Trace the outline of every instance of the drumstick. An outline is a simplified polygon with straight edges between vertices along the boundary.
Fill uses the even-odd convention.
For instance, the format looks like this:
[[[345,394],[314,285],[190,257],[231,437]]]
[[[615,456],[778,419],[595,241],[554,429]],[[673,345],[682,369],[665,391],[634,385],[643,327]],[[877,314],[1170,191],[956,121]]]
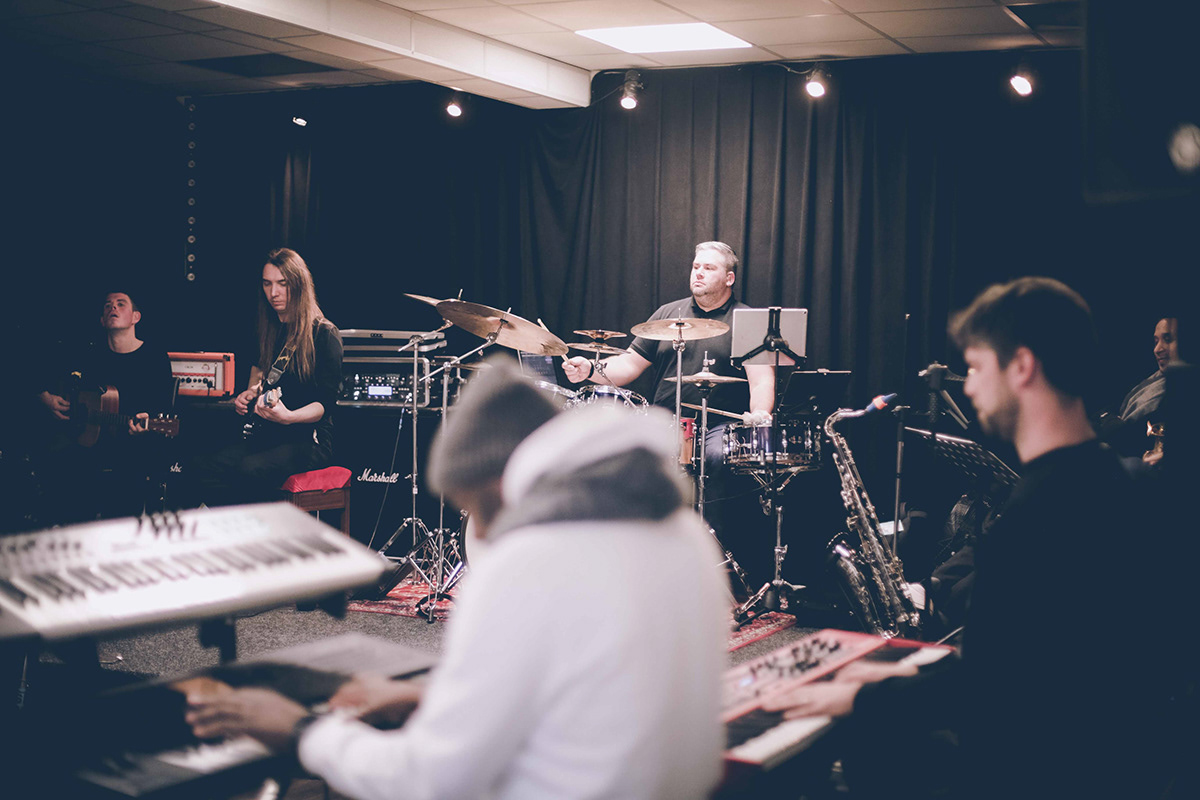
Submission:
[[[710,407],[709,407],[707,412],[731,418],[742,419],[742,415]],[[698,410],[702,410],[702,406],[688,403],[682,403],[682,406],[688,408]]]
[[[550,330],[542,320],[539,316],[537,319],[538,325],[548,332],[550,332]],[[568,363],[568,355],[564,354],[561,358],[562,358],[564,364]]]

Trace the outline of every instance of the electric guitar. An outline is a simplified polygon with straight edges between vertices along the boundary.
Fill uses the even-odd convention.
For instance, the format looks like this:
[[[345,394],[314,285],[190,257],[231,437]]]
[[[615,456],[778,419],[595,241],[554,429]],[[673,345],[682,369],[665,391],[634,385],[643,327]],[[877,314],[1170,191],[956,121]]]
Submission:
[[[256,428],[263,422],[262,418],[256,415],[254,411],[254,404],[252,404],[248,413],[248,420],[244,423],[242,434],[244,439],[251,439],[256,433]],[[278,403],[282,396],[282,387],[277,387],[269,388],[262,387],[260,394],[263,405],[269,408],[273,408]]]
[[[80,390],[72,392],[70,416],[71,422],[79,431],[77,442],[84,447],[94,446],[105,430],[114,431],[127,427],[131,420],[149,430],[170,437],[177,436],[179,428],[178,417],[162,415],[144,420],[137,420],[135,416],[119,414],[119,394],[116,387],[108,386],[98,391]]]

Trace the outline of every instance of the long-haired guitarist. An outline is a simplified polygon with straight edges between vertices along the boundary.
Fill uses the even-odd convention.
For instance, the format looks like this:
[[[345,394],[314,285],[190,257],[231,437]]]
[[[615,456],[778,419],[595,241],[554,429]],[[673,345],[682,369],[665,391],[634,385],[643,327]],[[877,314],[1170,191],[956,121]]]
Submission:
[[[341,375],[343,350],[339,331],[323,314],[317,301],[312,274],[302,257],[292,249],[282,248],[270,252],[262,269],[257,321],[258,359],[251,371],[248,388],[233,399],[236,412],[246,417],[244,439],[195,464],[196,476],[202,502],[211,505],[272,499],[282,482],[291,474],[328,466],[333,450],[333,414]]]
[[[49,429],[42,437],[37,467],[44,501],[35,513],[40,524],[64,523],[103,516],[119,516],[141,513],[148,494],[148,477],[162,468],[158,437],[144,436],[149,416],[169,412],[172,382],[171,368],[165,349],[143,341],[136,332],[143,315],[132,296],[123,290],[106,293],[98,319],[104,335],[80,353],[67,353],[61,363],[46,363],[36,397],[45,412],[42,416]]]

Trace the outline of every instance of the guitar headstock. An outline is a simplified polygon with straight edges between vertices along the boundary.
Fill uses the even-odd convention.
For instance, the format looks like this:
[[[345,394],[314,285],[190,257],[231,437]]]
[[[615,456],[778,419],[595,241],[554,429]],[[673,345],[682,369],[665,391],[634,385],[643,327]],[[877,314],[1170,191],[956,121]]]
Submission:
[[[147,430],[162,434],[169,438],[176,436],[179,430],[179,421],[178,417],[172,416],[159,416],[159,417],[147,419],[146,424]]]

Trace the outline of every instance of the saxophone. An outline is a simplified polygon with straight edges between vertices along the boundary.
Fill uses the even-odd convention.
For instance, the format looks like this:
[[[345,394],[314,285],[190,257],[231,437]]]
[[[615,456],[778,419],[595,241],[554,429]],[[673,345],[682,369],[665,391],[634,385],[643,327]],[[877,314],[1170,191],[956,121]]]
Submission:
[[[834,429],[841,419],[861,417],[867,410],[838,409],[825,420],[824,429],[834,447],[833,459],[841,481],[841,496],[847,512],[847,529],[857,537],[859,549],[855,550],[847,533],[838,534],[829,545],[829,557],[832,567],[842,579],[845,592],[855,614],[859,616],[865,630],[887,638],[917,634],[920,627],[920,615],[904,577],[902,564],[884,542],[875,509],[866,492],[852,454],[843,436]]]

